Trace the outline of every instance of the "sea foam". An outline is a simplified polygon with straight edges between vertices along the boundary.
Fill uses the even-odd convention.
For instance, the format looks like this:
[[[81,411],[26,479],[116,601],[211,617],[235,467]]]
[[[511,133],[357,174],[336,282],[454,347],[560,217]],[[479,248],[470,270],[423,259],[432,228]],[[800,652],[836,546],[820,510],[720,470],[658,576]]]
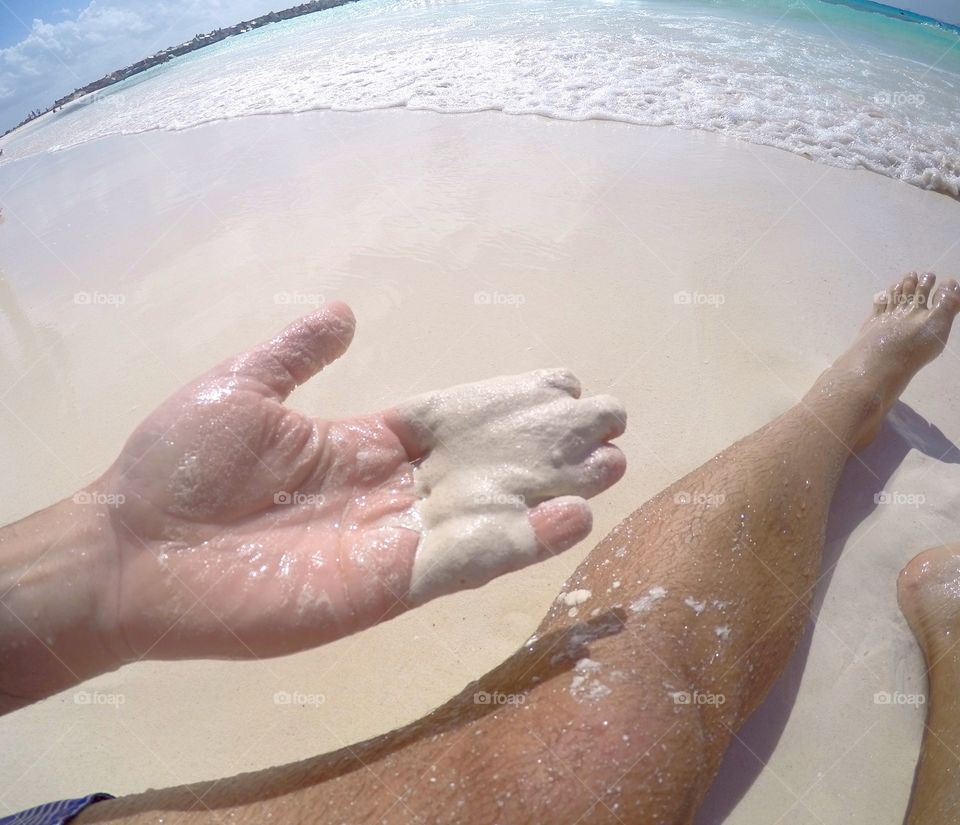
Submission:
[[[867,169],[929,189],[960,197],[960,51],[958,33],[812,0],[799,4],[784,0],[367,0],[259,29],[177,59],[71,105],[6,139],[2,162],[111,135],[186,128],[226,118],[327,109],[352,111],[396,107],[447,112],[499,111],[574,120],[601,119],[712,131],[783,149],[836,166]]]

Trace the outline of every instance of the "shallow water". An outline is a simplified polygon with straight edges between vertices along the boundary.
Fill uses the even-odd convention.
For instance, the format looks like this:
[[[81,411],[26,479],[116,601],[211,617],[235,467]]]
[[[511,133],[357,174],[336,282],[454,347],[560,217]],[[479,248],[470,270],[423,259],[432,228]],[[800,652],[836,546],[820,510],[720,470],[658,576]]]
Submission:
[[[213,120],[260,114],[325,109],[356,110],[396,107],[458,112],[490,109],[568,119],[607,119],[723,132],[752,142],[771,145],[838,166],[867,169],[956,196],[960,193],[960,35],[957,31],[912,23],[817,0],[522,0],[365,0],[237,36],[158,67],[74,104],[4,140],[5,162],[43,151],[60,149],[110,134],[186,128]]]

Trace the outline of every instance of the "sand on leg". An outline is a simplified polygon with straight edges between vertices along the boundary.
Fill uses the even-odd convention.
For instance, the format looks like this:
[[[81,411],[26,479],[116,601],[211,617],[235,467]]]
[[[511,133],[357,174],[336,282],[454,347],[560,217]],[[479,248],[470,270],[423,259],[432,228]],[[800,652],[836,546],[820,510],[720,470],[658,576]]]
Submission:
[[[875,435],[885,413],[917,370],[941,352],[960,303],[960,285],[950,280],[929,300],[934,278],[910,275],[885,294],[853,345],[791,410],[706,463],[639,508],[603,539],[571,577],[532,640],[515,655],[430,716],[392,734],[306,762],[191,788],[180,788],[99,804],[76,821],[155,821],[158,811],[176,812],[176,821],[215,819],[227,809],[236,821],[384,822],[466,822],[689,823],[715,775],[731,736],[761,701],[782,670],[801,635],[819,569],[827,512],[844,463]]]
[[[537,633],[542,637],[613,609],[625,615],[624,630],[568,651],[574,672],[554,676],[550,718],[537,720],[545,730],[567,732],[551,748],[560,770],[566,765],[571,787],[582,784],[585,821],[689,822],[710,784],[731,737],[761,701],[785,665],[802,632],[819,569],[827,512],[844,464],[876,435],[883,417],[915,373],[942,350],[960,302],[956,281],[948,281],[931,299],[934,277],[909,275],[882,296],[854,344],[794,408],[667,489],[621,523],[584,562]]]

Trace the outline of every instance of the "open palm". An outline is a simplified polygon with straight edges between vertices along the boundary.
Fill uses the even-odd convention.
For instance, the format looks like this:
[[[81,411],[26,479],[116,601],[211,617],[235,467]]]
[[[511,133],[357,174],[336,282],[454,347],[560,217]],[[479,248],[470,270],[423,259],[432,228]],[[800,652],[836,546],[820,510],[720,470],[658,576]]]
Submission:
[[[333,303],[295,323],[268,342],[219,365],[169,398],[134,431],[114,465],[90,488],[112,503],[108,510],[116,541],[116,631],[128,657],[175,658],[204,656],[239,657],[279,655],[323,643],[376,623],[426,599],[410,592],[414,563],[425,532],[420,510],[429,495],[417,482],[414,467],[440,448],[431,433],[441,433],[447,421],[481,414],[490,393],[477,392],[468,404],[446,412],[441,393],[373,415],[336,421],[313,418],[284,406],[286,395],[343,353],[353,336],[354,318],[345,304]],[[623,456],[606,441],[622,431],[622,413],[612,399],[575,400],[575,381],[560,370],[537,378],[538,393],[530,393],[531,378],[504,379],[523,421],[545,421],[562,436],[575,429],[577,472],[560,473],[526,511],[541,557],[571,547],[590,531],[590,512],[580,495],[593,495],[616,481],[623,472]],[[488,563],[480,574],[425,591],[427,597],[482,582],[537,559],[507,550],[494,565]],[[439,473],[440,485],[457,468],[449,456]],[[503,519],[493,508],[480,519],[488,528]]]

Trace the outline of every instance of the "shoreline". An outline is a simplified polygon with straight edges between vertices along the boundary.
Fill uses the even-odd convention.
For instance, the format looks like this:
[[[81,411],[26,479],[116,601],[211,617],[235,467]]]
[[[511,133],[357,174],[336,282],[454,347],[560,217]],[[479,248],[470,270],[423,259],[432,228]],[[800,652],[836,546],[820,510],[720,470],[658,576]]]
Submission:
[[[164,133],[179,134],[222,124],[251,119],[297,117],[325,114],[358,114],[382,112],[406,112],[455,117],[478,115],[501,115],[513,118],[528,118],[565,123],[610,123],[641,129],[667,130],[674,129],[684,132],[709,134],[746,145],[771,149],[819,165],[840,170],[868,172],[883,178],[960,202],[960,190],[955,194],[940,188],[933,188],[885,173],[862,163],[855,165],[832,163],[827,159],[810,156],[773,143],[754,139],[716,129],[680,124],[647,124],[623,117],[603,116],[591,116],[582,118],[566,117],[540,112],[511,112],[495,107],[491,107],[460,111],[442,110],[425,107],[411,107],[403,104],[392,106],[350,109],[318,108],[295,111],[272,112],[268,111],[210,119],[180,127],[157,126],[140,131],[110,134],[96,137],[74,144],[5,160],[0,157],[0,168],[36,158],[40,155],[55,155],[76,150],[102,141],[120,138],[139,138],[145,135]],[[25,126],[32,126],[53,113],[49,111]],[[0,138],[0,150],[3,145],[9,134]]]

